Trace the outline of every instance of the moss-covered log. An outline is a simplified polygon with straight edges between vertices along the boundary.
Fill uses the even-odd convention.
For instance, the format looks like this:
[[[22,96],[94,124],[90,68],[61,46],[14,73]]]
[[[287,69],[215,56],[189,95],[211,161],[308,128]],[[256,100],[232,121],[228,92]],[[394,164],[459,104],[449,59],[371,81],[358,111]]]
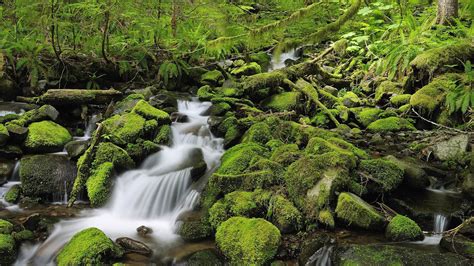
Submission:
[[[30,103],[41,104],[48,104],[57,106],[72,105],[95,104],[105,104],[122,96],[121,92],[114,89],[104,90],[93,90],[71,89],[50,89],[45,93],[41,96],[37,97],[26,97],[18,96],[17,99],[18,101]]]

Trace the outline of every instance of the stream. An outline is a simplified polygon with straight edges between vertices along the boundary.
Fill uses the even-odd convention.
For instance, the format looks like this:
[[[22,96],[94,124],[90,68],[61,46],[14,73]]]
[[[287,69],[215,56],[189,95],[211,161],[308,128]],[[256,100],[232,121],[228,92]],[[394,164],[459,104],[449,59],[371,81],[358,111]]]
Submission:
[[[75,233],[90,227],[97,227],[114,240],[119,237],[129,237],[140,240],[152,248],[156,257],[162,256],[167,250],[180,244],[182,241],[176,233],[176,218],[183,212],[192,209],[199,199],[199,190],[192,186],[189,162],[189,157],[197,149],[201,150],[208,169],[204,178],[218,167],[220,158],[223,152],[222,140],[214,137],[211,133],[207,124],[208,117],[201,115],[210,107],[210,103],[194,101],[178,101],[178,111],[190,119],[185,123],[173,122],[172,127],[172,139],[173,143],[171,147],[162,147],[161,151],[149,156],[138,169],[125,172],[116,179],[111,198],[105,207],[93,210],[85,210],[76,218],[62,221],[56,224],[52,233],[44,242],[38,245],[26,245],[21,248],[20,255],[15,265],[49,265],[54,263],[54,259],[60,249]],[[141,238],[137,233],[136,229],[143,225],[150,227],[154,233],[148,238]]]

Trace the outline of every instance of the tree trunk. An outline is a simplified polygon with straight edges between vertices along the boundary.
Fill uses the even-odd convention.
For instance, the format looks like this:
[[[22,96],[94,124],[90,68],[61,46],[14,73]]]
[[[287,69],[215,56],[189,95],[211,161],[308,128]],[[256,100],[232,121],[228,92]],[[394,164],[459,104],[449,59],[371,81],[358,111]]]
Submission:
[[[444,25],[449,24],[453,21],[454,18],[458,17],[458,0],[438,0],[438,4],[437,15],[436,23]]]
[[[37,97],[26,97],[18,96],[17,101],[29,103],[42,104],[49,104],[55,106],[65,106],[74,105],[76,106],[86,104],[108,104],[111,100],[115,100],[122,96],[121,92],[113,89],[105,90],[91,90],[69,89],[50,89],[45,93],[41,96]]]

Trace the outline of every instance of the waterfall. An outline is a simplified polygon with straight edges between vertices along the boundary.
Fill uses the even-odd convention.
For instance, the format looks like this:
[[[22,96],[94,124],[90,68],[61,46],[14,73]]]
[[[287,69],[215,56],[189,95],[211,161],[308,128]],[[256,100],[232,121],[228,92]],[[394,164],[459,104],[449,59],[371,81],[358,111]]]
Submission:
[[[196,149],[201,149],[208,170],[206,175],[210,174],[219,164],[223,149],[223,141],[213,137],[207,123],[208,117],[201,115],[210,107],[210,103],[193,101],[178,101],[178,111],[188,116],[190,122],[172,124],[172,146],[164,148],[159,152],[148,157],[140,168],[125,172],[116,179],[109,202],[101,209],[89,210],[82,212],[79,218],[61,221],[57,224],[48,239],[38,247],[27,249],[22,249],[21,261],[17,261],[17,266],[26,261],[34,265],[42,265],[53,264],[55,256],[60,249],[75,233],[90,227],[96,227],[102,230],[113,240],[119,237],[130,237],[147,243],[154,251],[158,255],[167,249],[180,243],[180,237],[175,234],[176,224],[176,218],[180,213],[192,209],[199,199],[199,192],[192,185],[190,173],[191,169],[190,161],[194,159]],[[149,238],[140,238],[135,229],[143,225],[152,228],[153,232]]]
[[[285,61],[289,59],[291,60],[295,60],[299,59],[299,56],[297,54],[297,49],[292,49],[288,51],[279,55],[273,55],[271,59],[271,64],[269,70],[270,71],[280,69],[286,67]]]
[[[21,211],[20,207],[16,204],[12,204],[8,202],[4,199],[5,194],[7,193],[12,186],[21,184],[19,176],[19,172],[20,160],[17,160],[15,164],[14,169],[10,177],[7,182],[1,186],[0,187],[0,204],[6,207],[4,208],[10,211]]]
[[[448,225],[448,219],[445,215],[441,214],[435,214],[434,217],[434,223],[433,230],[435,234],[442,234],[447,229]]]
[[[332,265],[331,256],[334,246],[330,245],[325,245],[325,246],[319,249],[310,257],[308,261],[305,265],[308,266],[330,266]]]

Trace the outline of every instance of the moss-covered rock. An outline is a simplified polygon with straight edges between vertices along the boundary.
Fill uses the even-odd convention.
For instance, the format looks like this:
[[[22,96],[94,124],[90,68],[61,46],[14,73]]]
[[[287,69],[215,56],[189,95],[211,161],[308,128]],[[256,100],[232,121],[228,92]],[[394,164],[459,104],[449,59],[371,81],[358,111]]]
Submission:
[[[407,217],[402,215],[395,215],[389,223],[386,229],[385,234],[387,238],[393,241],[408,241],[423,240],[424,236],[422,231],[420,227],[414,221]]]
[[[70,134],[67,129],[51,121],[44,121],[40,122],[35,122],[31,124],[28,128],[29,129],[27,137],[24,143],[24,147],[29,151],[35,153],[48,153],[62,151],[66,143],[72,140],[72,136]]]
[[[0,124],[0,146],[5,145],[8,140],[10,135],[8,131],[7,127],[6,127],[2,124]]]
[[[216,243],[219,248],[232,264],[255,265],[262,265],[271,260],[276,255],[281,239],[281,235],[279,231],[275,226],[263,219],[252,219],[240,217],[233,217],[222,223],[218,228],[216,234]]]
[[[251,142],[255,142],[264,145],[270,140],[271,136],[271,134],[270,129],[268,125],[262,122],[258,122],[260,123],[256,123],[249,128],[243,136],[242,141],[242,143]]]
[[[404,171],[403,183],[409,187],[415,189],[423,189],[427,188],[430,184],[430,180],[426,172],[420,167],[418,163],[405,159],[399,159],[393,156],[386,156],[385,159],[390,161],[396,165]]]
[[[0,220],[0,234],[11,234],[13,231],[13,224],[8,221],[1,219]]]
[[[305,149],[306,153],[311,154],[318,155],[329,152],[337,152],[354,158],[354,166],[356,158],[367,158],[366,152],[356,147],[352,144],[344,140],[338,138],[334,138],[324,139],[319,137],[315,137],[310,139]]]
[[[326,210],[321,210],[318,214],[318,222],[325,226],[332,229],[333,228],[335,227],[335,222],[334,217],[330,210],[324,209]]]
[[[336,212],[337,218],[344,222],[347,225],[375,231],[382,231],[385,221],[383,216],[376,211],[373,207],[363,200],[357,196],[351,193],[344,192],[339,195],[337,204],[335,212]]]
[[[297,160],[302,156],[303,156],[303,152],[300,151],[298,146],[295,144],[284,144],[274,149],[270,158],[272,160],[286,167]]]
[[[89,228],[75,234],[72,238],[60,251],[56,259],[58,265],[83,265],[106,264],[110,262],[115,258],[122,256],[123,252],[119,247],[115,245],[113,241],[108,238],[102,231],[96,228]]]
[[[204,266],[206,265],[221,266],[225,265],[216,250],[212,249],[204,249],[206,250],[201,250],[194,253],[187,258],[185,260],[185,265],[194,266]]]
[[[235,146],[225,152],[221,159],[221,165],[217,171],[217,173],[222,174],[240,174],[244,172],[249,166],[251,161],[256,157],[261,156],[268,157],[268,150],[263,146],[256,143],[250,142],[252,143],[243,143]]]
[[[299,210],[288,200],[284,197],[280,195],[276,195],[271,198],[268,212],[271,213],[271,222],[283,233],[290,233],[298,230],[302,227],[303,218]]]
[[[236,117],[232,116],[227,118],[219,125],[218,130],[224,134],[224,147],[229,147],[233,145],[237,144],[242,136],[242,131],[239,125],[239,123]]]
[[[453,236],[451,235],[447,235],[442,238],[440,242],[440,247],[445,250],[455,253],[459,254],[471,260],[471,261],[474,260],[474,240],[462,234],[457,234]]]
[[[284,92],[277,94],[273,95],[267,98],[262,102],[262,106],[266,109],[278,112],[291,111],[299,110],[301,103],[301,93],[297,92]]]
[[[152,106],[147,102],[143,100],[140,100],[135,106],[132,111],[133,112],[138,114],[144,118],[146,119],[150,119],[155,120],[157,121],[159,125],[168,124],[172,123],[169,114]]]
[[[114,168],[113,163],[109,162],[105,162],[100,165],[93,171],[91,176],[88,179],[86,183],[87,192],[90,202],[93,207],[96,207],[104,205],[108,199],[110,195],[110,190],[112,182],[111,177],[112,179],[113,169]]]
[[[18,242],[29,241],[33,240],[35,237],[33,232],[29,230],[24,230],[17,232],[13,232],[12,235],[15,240],[16,241]]]
[[[153,142],[157,144],[162,145],[170,146],[171,144],[171,137],[172,131],[170,126],[168,125],[164,125],[159,129],[158,133],[154,139]]]
[[[267,68],[270,64],[271,60],[271,56],[266,52],[262,51],[254,54],[252,54],[249,56],[250,60],[257,63],[263,68]]]
[[[212,228],[206,216],[201,212],[197,212],[193,211],[193,212],[186,213],[181,217],[178,218],[179,223],[179,227],[177,232],[184,240],[189,241],[200,241],[210,237],[212,234]]]
[[[206,85],[219,86],[220,84],[221,86],[224,81],[224,76],[221,72],[217,70],[212,70],[214,71],[209,71],[205,73],[202,75],[200,80],[201,84]]]
[[[401,84],[390,81],[384,81],[377,87],[374,98],[376,102],[380,102],[385,96],[395,94],[403,94],[403,90]]]
[[[262,72],[261,67],[258,63],[254,62],[251,62],[237,68],[231,71],[231,74],[238,77],[244,76],[248,76],[260,73]]]
[[[131,144],[127,144],[126,150],[128,154],[137,164],[141,162],[147,158],[150,155],[157,152],[161,149],[159,145],[151,141],[147,140],[140,139],[136,142],[138,143]]]
[[[367,128],[369,131],[377,133],[383,133],[392,132],[405,131],[416,130],[416,128],[407,120],[403,118],[395,117],[387,117],[389,118],[380,119],[369,124]]]
[[[7,123],[7,125],[11,123],[26,127],[27,126],[34,122],[39,122],[45,120],[50,120],[55,121],[60,113],[52,106],[50,105],[44,105],[39,108],[28,111],[21,115],[21,117],[17,119],[11,121]]]
[[[10,235],[8,234],[4,234],[0,233],[0,264],[3,265],[10,265],[15,261],[16,255],[16,246],[14,238]]]
[[[98,145],[95,155],[94,160],[92,165],[94,169],[98,167],[107,162],[111,162],[116,169],[122,169],[120,170],[130,169],[134,167],[135,163],[125,150],[119,147],[112,143],[108,142],[103,142]]]
[[[399,186],[403,180],[404,171],[394,163],[390,161],[382,159],[375,159],[371,160],[362,160],[359,166],[359,170],[365,174],[361,177],[367,176],[369,177],[367,185],[368,190],[373,193],[384,193],[391,192]]]
[[[111,141],[120,146],[122,146],[128,143],[134,143],[144,132],[144,128],[146,120],[141,116],[135,113],[128,113],[123,115],[116,115],[109,118],[102,123],[104,127],[104,133],[110,136]]]
[[[355,114],[356,121],[357,120],[362,126],[366,127],[371,123],[375,121],[379,118],[379,115],[384,111],[378,108],[354,108],[350,110]]]
[[[5,195],[4,197],[5,201],[9,202],[10,203],[17,203],[20,197],[21,191],[21,186],[19,185],[15,185],[11,187]]]
[[[395,95],[390,98],[390,104],[395,107],[400,107],[404,105],[409,103],[412,95],[410,94],[402,94],[398,95]]]
[[[132,110],[139,101],[144,100],[145,100],[145,96],[141,94],[135,94],[135,93],[129,95],[122,100],[115,104],[113,108],[113,114],[121,114],[132,111]]]
[[[361,102],[360,97],[359,99],[358,95],[351,91],[349,91],[342,96],[341,101],[343,105],[349,108],[360,106]]]

